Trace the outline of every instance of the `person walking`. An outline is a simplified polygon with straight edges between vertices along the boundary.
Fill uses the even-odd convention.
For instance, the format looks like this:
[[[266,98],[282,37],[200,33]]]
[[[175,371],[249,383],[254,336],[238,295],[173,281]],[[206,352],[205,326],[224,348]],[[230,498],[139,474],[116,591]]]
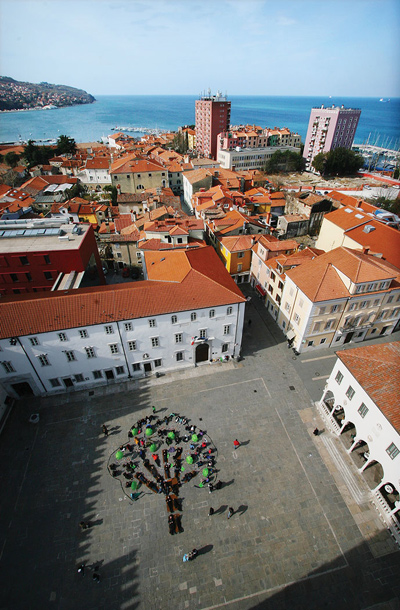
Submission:
[[[156,413],[156,409],[155,406],[152,406],[152,411],[154,415]]]
[[[316,436],[320,435],[319,434],[319,429],[317,428],[316,427],[313,431],[313,435]]]
[[[234,449],[236,450],[240,445],[240,441],[239,443],[238,439],[235,439],[233,443],[234,445]]]
[[[94,582],[100,583],[100,576],[98,572],[99,568],[99,566],[95,566],[97,567],[94,567],[94,571],[92,577]]]
[[[79,524],[79,525],[81,529],[81,531],[85,530],[90,528],[90,524],[88,522],[82,521]]]
[[[227,519],[229,519],[233,516],[234,512],[234,509],[231,507],[229,507],[228,512]]]
[[[108,435],[108,429],[105,424],[103,424],[102,429],[104,436],[107,437]]]

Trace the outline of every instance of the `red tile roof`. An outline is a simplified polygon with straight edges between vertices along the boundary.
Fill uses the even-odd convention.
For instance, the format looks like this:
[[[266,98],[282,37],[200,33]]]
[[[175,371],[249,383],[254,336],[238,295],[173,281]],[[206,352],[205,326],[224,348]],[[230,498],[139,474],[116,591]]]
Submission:
[[[371,255],[364,254],[360,251],[340,247],[325,253],[311,261],[307,262],[292,270],[287,271],[287,276],[292,279],[311,301],[316,302],[338,298],[344,298],[350,296],[348,289],[342,280],[338,272],[349,278],[351,282],[356,283],[379,281],[390,279],[399,279],[400,271],[389,263]]]
[[[230,276],[213,248],[208,246],[194,250],[151,252],[145,254],[149,280],[132,283],[49,293],[44,296],[39,294],[19,295],[18,301],[12,297],[3,297],[0,301],[0,338],[6,338],[99,324],[128,319],[140,318],[168,313],[244,302],[245,298],[238,287]]]
[[[388,343],[364,346],[336,352],[338,357],[396,430],[400,434],[400,404],[399,400],[400,392],[400,342]]]

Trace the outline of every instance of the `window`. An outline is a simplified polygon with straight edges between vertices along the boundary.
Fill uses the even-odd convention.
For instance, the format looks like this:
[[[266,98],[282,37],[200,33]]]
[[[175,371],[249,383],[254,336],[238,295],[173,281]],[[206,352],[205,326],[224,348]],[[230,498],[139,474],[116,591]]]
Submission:
[[[19,257],[21,264],[22,265],[29,265],[29,262],[27,256],[21,256]]]
[[[334,324],[335,320],[328,320],[325,325],[325,330],[327,330],[331,329]]]
[[[15,370],[11,362],[7,361],[6,361],[1,362],[1,363],[6,373],[10,373],[15,372]]]
[[[133,329],[132,323],[130,322],[126,322],[128,323],[124,323],[125,332],[126,331],[132,331]]]
[[[313,346],[314,345],[314,341],[313,340],[309,340],[307,345],[309,346]]]
[[[231,315],[233,312],[233,306],[232,308],[231,306],[227,308],[227,315]]]
[[[221,349],[222,353],[226,353],[228,350],[229,344],[225,343],[221,345],[223,346],[222,347]]]
[[[111,354],[115,354],[119,353],[118,344],[110,344],[109,346],[111,353]]]
[[[297,314],[295,314],[294,317],[294,324],[295,322],[298,326],[300,324],[301,320],[299,315]]]
[[[135,351],[137,348],[136,341],[128,341],[128,347],[129,351]]]
[[[333,305],[331,308],[331,313],[334,313],[338,311],[339,309],[339,305],[335,304],[337,305]]]
[[[343,375],[339,370],[336,375],[335,380],[338,384],[339,385],[340,385],[343,379]]]
[[[27,272],[28,273],[25,273],[27,281],[31,282],[32,281],[32,277],[31,273]]]
[[[352,400],[353,397],[355,393],[354,389],[350,386],[349,386],[346,392],[346,396],[350,399],[348,400]]]
[[[278,285],[278,289],[281,290],[283,289],[283,283],[280,281]]]
[[[183,334],[181,333],[177,333],[179,334],[175,334],[175,343],[182,343],[183,341]]]
[[[116,369],[116,374],[119,375],[123,375],[125,372],[124,366],[117,366]]]
[[[202,339],[206,339],[207,337],[207,330],[205,329],[200,329],[199,332],[199,338]]]
[[[241,272],[242,270],[242,264],[238,264],[237,267],[237,272]]]
[[[57,387],[61,386],[61,383],[58,378],[52,378],[54,379],[49,379],[49,381],[52,387]]]
[[[88,331],[85,329],[79,331],[80,338],[88,338]]]
[[[158,337],[155,337],[151,338],[151,343],[153,348],[158,347],[159,347],[159,339]]]
[[[237,254],[237,258],[243,258],[244,256],[244,252],[238,252]]]
[[[94,370],[96,371],[93,371],[93,375],[94,379],[99,379],[103,377],[102,371],[98,370]]]
[[[392,296],[394,295],[388,297],[387,302],[388,304],[392,302],[394,297]]]
[[[18,282],[19,280],[17,274],[11,273],[10,276],[12,281],[14,282]]]
[[[155,359],[154,362],[154,367],[161,367],[162,365],[162,360],[160,359]]]
[[[224,327],[223,334],[225,335],[229,335],[230,333],[230,325],[224,325]]]
[[[133,371],[136,372],[141,370],[141,366],[140,363],[133,363],[132,366]]]
[[[150,319],[148,320],[149,322],[149,327],[152,328],[156,326],[156,320],[154,319]]]
[[[93,347],[84,347],[85,351],[88,358],[95,358],[96,356],[95,352]]]
[[[386,450],[387,453],[392,460],[399,455],[400,451],[399,450],[394,443],[391,443],[387,449]]]
[[[215,317],[215,310],[213,309],[212,308],[209,312],[209,317],[211,318]]]
[[[183,352],[177,352],[176,355],[176,361],[183,361],[184,357],[183,356]]]
[[[286,311],[290,311],[290,305],[287,301],[285,304],[285,309]]]
[[[276,277],[274,273],[272,272],[271,271],[271,275],[270,278],[271,276],[271,281],[272,281],[274,282]]]
[[[73,377],[75,377],[75,382],[80,383],[78,382],[82,382],[84,381],[84,377],[83,374],[77,374]]]
[[[362,418],[364,418],[368,412],[369,410],[364,403],[361,403],[360,407],[358,408],[358,412]]]
[[[41,366],[49,366],[50,364],[48,358],[46,354],[42,354],[37,357],[39,362],[40,362]]]
[[[66,334],[62,332],[63,333],[58,333],[59,340],[62,342],[64,342],[68,340]]]
[[[39,345],[39,342],[37,337],[32,337],[29,339],[32,346],[36,346]]]
[[[68,362],[71,362],[76,360],[76,358],[74,352],[75,351],[69,350],[71,351],[66,351],[64,352],[66,356]]]
[[[106,335],[107,334],[113,334],[114,332],[113,326],[109,325],[108,325],[104,327]]]
[[[46,271],[44,273],[45,279],[50,280],[54,279],[52,277],[52,272]]]
[[[191,321],[196,321],[197,317],[197,313],[196,312],[192,312],[191,315]]]
[[[324,315],[326,310],[326,309],[325,305],[324,307],[320,307],[319,309],[319,313],[320,315]]]
[[[171,316],[171,322],[172,324],[176,324],[177,322],[177,317],[178,316],[175,315]]]
[[[324,344],[326,342],[326,338],[322,338],[320,341],[320,344]]]

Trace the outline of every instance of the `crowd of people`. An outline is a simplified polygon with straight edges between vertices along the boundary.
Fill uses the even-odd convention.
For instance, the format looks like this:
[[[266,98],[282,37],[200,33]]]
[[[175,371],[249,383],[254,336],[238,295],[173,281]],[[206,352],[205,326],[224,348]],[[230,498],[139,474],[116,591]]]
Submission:
[[[142,492],[137,490],[145,485],[151,492],[164,495],[168,514],[168,527],[171,535],[183,532],[182,521],[182,502],[178,497],[181,486],[198,476],[199,481],[198,487],[208,487],[209,493],[220,487],[215,468],[217,451],[206,431],[189,422],[188,418],[175,413],[162,417],[157,416],[155,407],[152,407],[152,414],[138,420],[128,430],[128,441],[115,452],[108,466],[111,476],[119,478],[127,489],[131,488],[130,496],[132,500],[138,500]],[[108,429],[104,424],[102,428],[104,436],[108,436]]]

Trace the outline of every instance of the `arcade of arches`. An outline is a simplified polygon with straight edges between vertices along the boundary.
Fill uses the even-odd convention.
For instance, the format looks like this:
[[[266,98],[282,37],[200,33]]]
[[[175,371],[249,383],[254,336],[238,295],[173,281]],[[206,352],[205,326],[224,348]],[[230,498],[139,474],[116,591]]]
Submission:
[[[346,407],[336,403],[335,396],[331,390],[326,390],[320,404],[322,410],[331,427],[341,439],[343,444],[355,465],[387,516],[388,514],[392,519],[397,529],[400,533],[400,498],[398,486],[392,481],[386,480],[384,470],[380,463],[371,457],[368,442],[369,438],[362,438],[358,436],[357,429],[354,423],[346,412]]]

